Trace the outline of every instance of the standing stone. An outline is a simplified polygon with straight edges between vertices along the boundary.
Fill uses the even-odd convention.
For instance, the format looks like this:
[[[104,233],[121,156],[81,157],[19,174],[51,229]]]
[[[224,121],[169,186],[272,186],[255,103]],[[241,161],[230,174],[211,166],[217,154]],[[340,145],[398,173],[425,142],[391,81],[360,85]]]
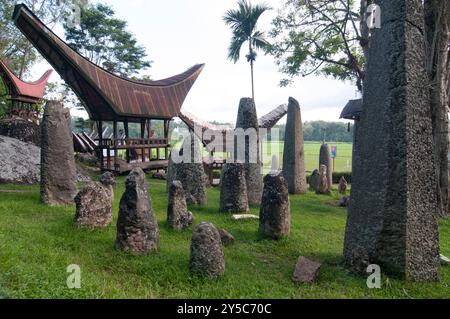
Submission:
[[[338,190],[340,194],[346,194],[348,186],[348,184],[344,176],[342,176],[340,180]]]
[[[325,165],[321,165],[320,168],[318,183],[316,193],[319,194],[324,194],[322,195],[330,194],[331,191],[330,186],[328,180],[327,168]]]
[[[205,173],[202,158],[200,142],[192,131],[184,140],[182,148],[177,156],[172,152],[169,162],[167,181],[167,191],[174,180],[178,180],[182,183],[186,198],[187,203],[198,205],[206,205],[207,201],[207,183],[208,179]]]
[[[220,235],[217,229],[212,224],[204,222],[198,225],[193,234],[191,243],[190,254],[190,270],[193,274],[213,279],[217,278],[223,275],[225,271],[225,263],[222,243]]]
[[[356,139],[358,145],[353,162],[352,191],[347,223],[344,247],[344,254],[347,264],[354,264],[353,259],[355,249],[365,250],[371,264],[379,264],[385,273],[416,281],[439,281],[439,242],[437,218],[437,204],[435,166],[433,151],[432,125],[428,83],[425,61],[423,5],[421,1],[397,0],[399,1],[378,1],[383,15],[381,29],[374,29],[368,59],[363,101],[363,108]]]
[[[80,227],[88,227],[92,228],[109,226],[112,222],[113,216],[112,208],[114,199],[114,192],[113,187],[115,184],[114,176],[109,171],[101,176],[100,182],[90,183],[79,192],[75,199],[76,207],[75,224]]]
[[[318,188],[319,180],[320,175],[319,170],[315,169],[312,174],[310,178],[310,187],[312,190],[316,192]]]
[[[141,168],[135,168],[127,177],[125,183],[126,189],[121,199],[120,204],[119,215],[117,225],[117,231],[116,248],[127,252],[131,252],[141,254],[145,254],[159,249],[159,230],[156,218],[151,207],[151,200],[148,193],[148,187],[145,174]]]
[[[263,187],[262,174],[262,166],[260,158],[259,133],[259,127],[255,103],[252,98],[243,98],[240,102],[237,120],[236,123],[236,129],[242,129],[247,133],[251,133],[249,138],[246,138],[245,141],[239,141],[239,138],[235,150],[235,157],[239,154],[245,155],[244,159],[245,174],[247,189],[248,201],[250,205],[260,205]]]
[[[267,175],[264,179],[264,189],[262,197],[262,202],[260,212],[260,219],[259,232],[264,235],[276,240],[277,240],[290,235],[291,221],[290,203],[288,189],[286,181],[282,173],[278,172]]]
[[[284,176],[288,184],[288,189],[290,194],[303,194],[307,192],[308,187],[306,177],[305,165],[304,148],[303,127],[300,107],[298,101],[297,101],[291,97],[289,100],[287,122],[286,126],[283,161],[283,170]]]
[[[188,228],[193,222],[193,214],[187,210],[186,199],[183,187],[180,181],[174,181],[169,189],[169,195],[167,215],[167,221],[170,227],[176,230],[182,230]]]
[[[41,126],[41,172],[40,193],[41,201],[48,205],[70,205],[74,203],[74,199],[77,194],[77,173],[74,155],[73,141],[70,126],[70,110],[63,107],[62,103],[54,101],[48,101],[45,108]]]
[[[327,167],[327,179],[329,186],[329,190],[333,189],[332,188],[333,181],[332,160],[330,152],[330,149],[328,144],[322,144],[321,149],[320,147],[320,152],[319,169],[321,165],[323,165]]]
[[[234,213],[247,212],[249,209],[244,164],[238,163],[226,163],[223,167],[221,175],[220,209],[220,212],[229,212]]]

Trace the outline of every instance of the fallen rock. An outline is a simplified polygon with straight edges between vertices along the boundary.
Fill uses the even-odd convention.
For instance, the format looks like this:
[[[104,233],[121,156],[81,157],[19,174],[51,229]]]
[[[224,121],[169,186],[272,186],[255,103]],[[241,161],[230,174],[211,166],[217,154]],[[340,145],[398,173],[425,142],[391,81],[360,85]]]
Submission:
[[[221,239],[221,241],[224,246],[228,246],[234,244],[235,239],[233,235],[232,235],[227,231],[223,229],[220,229],[219,232]]]
[[[115,180],[111,173],[109,172],[102,175],[99,182],[91,183],[82,189],[75,198],[76,207],[75,224],[80,227],[88,227],[92,228],[101,227],[107,227],[112,223],[113,215],[112,207],[114,199],[114,194],[113,187],[115,184]]]
[[[278,172],[267,175],[264,179],[264,187],[260,212],[260,221],[259,232],[264,235],[276,240],[277,240],[290,235],[291,221],[290,201],[289,198],[288,187],[282,172]]]
[[[156,218],[151,207],[151,200],[148,193],[148,187],[145,174],[141,168],[135,168],[128,176],[125,181],[126,189],[121,199],[117,227],[116,249],[141,254],[145,254],[159,249],[159,230]]]
[[[293,281],[298,284],[306,283],[308,284],[313,283],[317,281],[320,274],[321,264],[310,260],[304,257],[299,257],[293,276]]]
[[[182,230],[187,228],[192,225],[194,219],[192,213],[188,211],[187,207],[185,194],[182,185],[180,181],[174,181],[171,185],[169,189],[169,201],[167,213],[167,221],[170,227],[176,230]]]
[[[238,220],[259,220],[260,217],[256,215],[250,214],[234,214],[236,215],[232,215],[232,219],[237,221]]]
[[[39,147],[41,143],[41,131],[39,125],[37,124],[19,117],[14,117],[10,118],[7,118],[0,120],[0,135],[5,136],[22,141],[26,143],[30,143]]]
[[[190,251],[190,263],[189,265],[191,273],[213,279],[217,278],[223,275],[225,271],[225,263],[222,243],[220,235],[216,228],[212,224],[204,222],[198,225],[193,234]]]

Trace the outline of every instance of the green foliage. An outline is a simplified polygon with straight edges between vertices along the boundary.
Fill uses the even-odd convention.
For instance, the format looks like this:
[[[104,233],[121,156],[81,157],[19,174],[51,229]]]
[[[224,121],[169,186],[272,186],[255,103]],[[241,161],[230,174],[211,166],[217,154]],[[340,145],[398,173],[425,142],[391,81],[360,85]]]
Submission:
[[[281,85],[289,85],[295,76],[306,76],[312,74],[323,74],[341,80],[353,80],[361,91],[364,74],[364,56],[360,45],[361,37],[359,27],[361,19],[358,9],[354,1],[314,0],[285,0],[285,5],[273,22],[273,26],[270,35],[273,41],[268,50],[276,59],[282,73],[289,77],[282,81]]]
[[[334,206],[339,197],[335,190],[332,196],[322,196],[311,193],[298,196],[291,196],[292,230],[290,238],[279,241],[262,240],[258,234],[258,221],[232,221],[230,215],[218,213],[219,189],[208,189],[208,203],[206,207],[192,206],[188,209],[194,213],[196,225],[207,220],[219,228],[225,228],[235,236],[236,242],[233,246],[225,247],[226,272],[224,277],[213,281],[205,280],[189,275],[189,250],[193,228],[180,232],[172,231],[167,224],[167,197],[165,181],[148,180],[152,203],[160,228],[160,252],[144,256],[135,256],[117,251],[114,247],[119,200],[124,190],[124,178],[120,177],[115,189],[114,222],[110,227],[102,230],[77,229],[73,224],[75,207],[48,207],[39,203],[39,186],[22,186],[0,185],[0,208],[2,212],[0,223],[0,295],[12,298],[76,299],[119,298],[130,299],[175,298],[179,299],[200,298],[358,298],[366,299],[390,298],[448,298],[450,279],[450,267],[442,267],[441,283],[411,283],[382,275],[382,289],[367,289],[367,276],[360,276],[349,273],[343,265],[343,240],[347,214],[345,209]],[[291,280],[297,260],[300,255],[322,263],[321,275],[318,283],[311,285],[295,285]],[[66,282],[68,274],[66,270],[72,263],[81,267],[81,289],[67,289]],[[445,255],[450,255],[450,220],[440,220],[441,252]],[[252,207],[251,214],[259,214],[258,208]],[[3,192],[7,189],[16,189],[20,192]]]
[[[114,17],[115,13],[112,7],[102,4],[83,7],[81,11],[81,15],[80,24],[74,26],[70,24],[64,23],[65,35],[67,41],[70,46],[92,62],[100,66],[113,73],[123,76],[132,76],[150,67],[152,63],[145,59],[147,55],[144,47],[138,45],[134,36],[126,30],[127,26],[127,22]]]

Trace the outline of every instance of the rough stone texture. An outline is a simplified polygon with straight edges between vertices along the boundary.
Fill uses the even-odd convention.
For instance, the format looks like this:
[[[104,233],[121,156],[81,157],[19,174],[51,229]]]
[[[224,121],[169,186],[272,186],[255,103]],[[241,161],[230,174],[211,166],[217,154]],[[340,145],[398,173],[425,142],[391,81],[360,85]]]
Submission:
[[[264,179],[264,188],[260,212],[260,219],[259,232],[264,235],[276,240],[277,240],[290,235],[291,221],[290,203],[288,190],[286,181],[282,173],[278,172],[267,175]]]
[[[319,175],[319,170],[315,169],[317,170],[314,170],[310,178],[310,180],[309,182],[311,190],[316,191],[317,191],[318,187],[320,174]]]
[[[217,278],[223,275],[225,271],[225,263],[222,243],[220,235],[216,228],[212,224],[204,222],[198,225],[193,234],[190,251],[190,270],[193,274],[206,277],[213,279]]]
[[[80,191],[75,198],[76,208],[75,223],[77,226],[94,228],[99,227],[107,227],[112,223],[113,215],[112,207],[114,199],[114,192],[113,187],[115,184],[114,176],[109,172],[102,175],[99,183],[90,183]]]
[[[27,184],[34,184],[39,182],[40,178],[40,148],[32,144],[23,142],[19,140],[7,137],[0,136],[0,150],[1,148],[0,157],[0,183]]]
[[[26,120],[18,117],[13,117],[0,120],[0,135],[9,137],[20,140],[24,142],[33,144],[40,147],[41,139],[41,131],[39,125],[35,123]]]
[[[358,246],[355,246],[351,253],[352,255],[350,261],[348,265],[351,271],[355,273],[362,274],[366,273],[367,268],[370,264],[369,255],[367,251],[367,250],[362,247]]]
[[[224,246],[228,246],[234,244],[235,240],[234,236],[229,233],[229,232],[224,229],[220,229],[219,232],[221,239],[221,241]]]
[[[235,152],[245,154],[245,160],[244,162],[248,201],[250,205],[260,205],[263,187],[262,174],[262,166],[259,152],[260,148],[259,143],[259,127],[255,103],[251,98],[242,98],[240,102],[237,120],[236,123],[236,129],[241,129],[245,130],[252,129],[256,130],[257,140],[254,144],[250,139],[246,139],[245,143],[236,145]],[[252,156],[256,159],[255,163],[251,163]],[[258,152],[255,155],[254,152]]]
[[[204,170],[202,159],[200,142],[194,133],[190,133],[190,138],[185,139],[180,154],[183,154],[185,149],[191,148],[189,159],[180,163],[175,163],[173,156],[174,154],[170,157],[167,176],[167,192],[169,188],[173,181],[178,180],[182,183],[186,198],[187,203],[198,205],[206,205],[207,201],[207,185],[209,182]]]
[[[321,149],[320,147],[319,167],[319,172],[320,170],[320,166],[323,165],[327,167],[327,175],[326,173],[328,184],[329,184],[328,189],[331,190],[332,188],[333,181],[332,160],[330,152],[330,148],[328,144],[322,144]]]
[[[319,194],[330,194],[330,185],[328,181],[327,167],[325,165],[321,165],[320,167],[318,183],[316,193]]]
[[[283,162],[283,170],[284,176],[288,184],[288,189],[290,194],[302,194],[306,193],[308,188],[306,176],[304,150],[303,125],[301,115],[300,105],[292,96],[289,100],[288,112],[285,135]]]
[[[340,194],[346,194],[348,186],[348,182],[346,181],[345,177],[342,176],[340,180],[338,190]]]
[[[298,284],[308,283],[308,284],[316,282],[318,279],[320,274],[321,264],[310,260],[304,257],[299,257],[293,276],[293,281]]]
[[[41,126],[41,192],[41,201],[46,204],[51,205],[69,205],[74,203],[74,198],[77,193],[76,180],[77,182],[77,172],[74,155],[74,151],[72,135],[70,128],[70,110],[66,108],[59,102],[54,101],[50,101],[46,104]]]
[[[428,81],[425,69],[425,51],[423,33],[423,9],[421,1],[385,1],[378,2],[383,13],[381,29],[374,29],[368,60],[364,94],[363,110],[355,139],[358,151],[355,155],[353,161],[352,191],[345,237],[344,255],[348,264],[352,265],[355,248],[360,247],[367,251],[370,263],[379,264],[385,273],[398,276],[415,281],[434,281],[439,279],[439,239],[438,235],[435,166],[432,149],[433,145],[431,115],[428,94]]]
[[[180,181],[174,181],[171,185],[169,189],[169,196],[167,214],[167,221],[170,227],[176,230],[182,230],[187,228],[192,225],[193,221],[193,213],[189,212],[187,208],[186,199],[183,187]]]
[[[249,209],[244,164],[236,163],[226,163],[223,167],[221,175],[220,209],[221,212],[233,212],[231,213],[247,212]]]
[[[116,248],[125,251],[140,254],[145,254],[159,249],[159,230],[156,218],[151,207],[151,200],[148,193],[148,187],[145,174],[140,168],[135,168],[127,177],[125,183],[126,189],[121,199],[117,227]]]

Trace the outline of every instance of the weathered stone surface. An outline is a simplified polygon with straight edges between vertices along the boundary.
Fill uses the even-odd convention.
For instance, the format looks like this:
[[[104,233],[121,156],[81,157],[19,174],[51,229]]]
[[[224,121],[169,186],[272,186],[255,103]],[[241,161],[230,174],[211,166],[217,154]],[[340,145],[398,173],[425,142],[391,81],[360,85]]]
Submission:
[[[328,181],[327,171],[327,167],[325,165],[321,165],[320,169],[319,174],[318,184],[316,192],[318,194],[330,194],[330,185]]]
[[[326,177],[327,177],[328,184],[328,189],[331,190],[332,188],[333,181],[332,160],[330,152],[330,148],[328,144],[322,144],[321,149],[320,147],[319,167],[319,172],[320,170],[320,166],[322,165],[326,166],[327,170]]]
[[[0,136],[0,150],[1,148],[0,157],[0,183],[27,184],[34,184],[39,182],[40,178],[40,148],[32,144],[23,142],[19,140],[7,137]]]
[[[156,218],[153,212],[151,204],[151,200],[148,193],[148,187],[145,174],[140,168],[135,168],[127,177],[125,183],[126,189],[121,199],[117,227],[116,248],[125,251],[141,254],[145,254],[159,249],[159,230]]]
[[[50,101],[46,104],[41,127],[41,182],[41,201],[46,204],[51,205],[69,205],[74,203],[74,199],[77,193],[76,180],[77,182],[77,173],[75,161],[72,134],[70,128],[70,111],[59,102],[54,101]]]
[[[320,174],[318,169],[314,170],[310,178],[310,182],[309,180],[311,190],[316,191],[317,191],[319,182],[319,180]]]
[[[342,176],[340,180],[338,190],[340,194],[346,194],[348,186],[348,184],[345,178],[345,177]]]
[[[422,1],[379,1],[383,16],[381,28],[374,30],[370,46],[364,90],[363,108],[355,141],[357,146],[353,162],[352,191],[345,238],[344,255],[348,264],[352,264],[355,247],[361,247],[367,252],[370,263],[380,265],[385,273],[416,281],[433,281],[439,279],[439,241],[437,219],[437,206],[435,168],[433,153],[432,125],[427,74],[425,68],[424,25]]]
[[[350,204],[350,196],[344,196],[339,202],[339,206],[342,207],[348,207]]]
[[[41,139],[41,131],[39,125],[30,121],[17,117],[13,117],[0,120],[0,135],[5,136],[12,138],[17,139],[24,142],[33,144],[40,147]]]
[[[75,223],[77,226],[94,228],[99,227],[107,227],[112,223],[113,215],[112,207],[114,199],[114,192],[113,187],[115,184],[114,176],[109,172],[102,175],[99,183],[90,183],[80,191],[75,198],[76,208]]]
[[[234,244],[235,240],[234,236],[224,229],[220,229],[219,232],[221,239],[221,241],[224,246],[228,246]]]
[[[370,264],[369,254],[365,248],[359,246],[355,246],[352,250],[348,265],[351,271],[355,273],[364,274]]]
[[[221,212],[233,212],[231,213],[247,212],[249,208],[245,175],[244,164],[236,163],[226,163],[223,167],[221,175],[220,209]]]
[[[225,262],[222,243],[220,235],[216,228],[212,224],[204,222],[198,225],[193,234],[192,239],[190,253],[190,270],[193,274],[206,277],[213,279],[217,278],[223,275],[225,271]]]
[[[290,235],[291,221],[290,203],[288,190],[286,181],[282,173],[278,172],[267,175],[264,179],[264,188],[260,212],[260,221],[259,232],[264,235],[276,240],[277,240]]]
[[[306,193],[308,188],[306,176],[304,150],[303,126],[300,107],[298,101],[291,97],[289,100],[285,137],[283,161],[283,173],[288,185],[289,194],[302,194]]]
[[[315,283],[318,279],[320,274],[321,264],[310,260],[304,257],[299,257],[293,276],[293,281],[298,284],[308,283],[306,284]]]
[[[183,143],[182,149],[179,152],[179,154],[175,154],[173,149],[169,162],[167,177],[167,191],[173,181],[178,180],[182,183],[186,198],[187,203],[198,205],[206,205],[207,201],[207,185],[209,182],[204,170],[202,159],[200,142],[194,133],[190,133],[186,138]]]
[[[239,109],[236,124],[236,129],[242,129],[247,132],[253,131],[254,138],[246,138],[245,141],[238,141],[235,150],[235,157],[242,153],[245,157],[243,159],[245,170],[245,174],[247,189],[247,193],[249,205],[260,205],[263,187],[262,174],[262,166],[259,151],[259,127],[255,103],[251,98],[242,98],[239,105]]]
[[[192,213],[188,211],[186,201],[186,199],[183,187],[180,181],[174,181],[171,185],[169,189],[169,195],[167,215],[167,221],[170,227],[176,230],[182,230],[187,228],[192,225],[194,219]]]

